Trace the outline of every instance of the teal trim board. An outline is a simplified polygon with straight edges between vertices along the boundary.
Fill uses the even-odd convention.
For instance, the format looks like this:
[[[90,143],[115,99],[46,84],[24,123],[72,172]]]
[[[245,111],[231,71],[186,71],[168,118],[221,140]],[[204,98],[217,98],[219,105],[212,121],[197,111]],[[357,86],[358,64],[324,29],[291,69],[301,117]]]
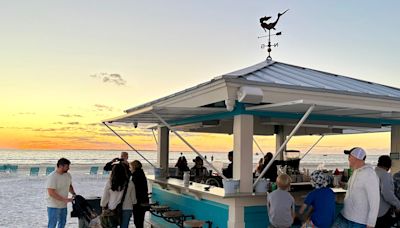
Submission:
[[[227,205],[212,201],[203,199],[199,200],[190,195],[180,194],[159,188],[158,186],[152,186],[152,202],[158,202],[162,205],[168,205],[171,209],[178,210],[182,211],[184,215],[194,215],[196,219],[207,221],[212,221],[212,227],[226,228],[227,226],[229,207]],[[177,226],[173,224],[167,222],[161,218],[156,217],[152,216],[152,220],[166,228],[176,228]],[[208,227],[207,224],[203,227]]]
[[[263,227],[268,227],[269,223],[268,215],[266,206],[249,206],[244,208],[244,214],[245,226],[246,228]]]
[[[237,115],[241,115],[245,114],[263,117],[271,117],[293,119],[299,120],[303,117],[304,113],[277,112],[273,111],[262,111],[258,110],[248,111],[245,108],[245,104],[236,101],[236,105],[233,111],[229,112],[229,111],[217,113],[195,116],[187,118],[182,119],[178,119],[169,121],[172,126],[179,125],[195,123],[203,121],[212,120],[218,120],[231,118]],[[400,125],[400,120],[389,119],[379,118],[372,118],[349,116],[340,116],[320,114],[315,114],[311,113],[307,119],[317,121],[329,121],[341,123],[341,122],[356,123],[365,123],[387,125]]]

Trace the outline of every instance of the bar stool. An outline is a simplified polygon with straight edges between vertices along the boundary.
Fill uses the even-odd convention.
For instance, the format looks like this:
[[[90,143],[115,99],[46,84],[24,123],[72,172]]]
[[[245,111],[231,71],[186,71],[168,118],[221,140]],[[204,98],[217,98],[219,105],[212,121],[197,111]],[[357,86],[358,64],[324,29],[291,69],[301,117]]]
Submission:
[[[150,209],[153,211],[157,213],[161,213],[165,212],[169,210],[169,206],[165,205],[152,205],[151,204]]]
[[[205,223],[205,221],[199,220],[187,220],[185,221],[184,221],[183,225],[184,227],[197,228],[202,228]]]
[[[179,218],[183,216],[182,212],[178,210],[176,211],[167,211],[163,213],[162,214],[163,217],[168,218]]]

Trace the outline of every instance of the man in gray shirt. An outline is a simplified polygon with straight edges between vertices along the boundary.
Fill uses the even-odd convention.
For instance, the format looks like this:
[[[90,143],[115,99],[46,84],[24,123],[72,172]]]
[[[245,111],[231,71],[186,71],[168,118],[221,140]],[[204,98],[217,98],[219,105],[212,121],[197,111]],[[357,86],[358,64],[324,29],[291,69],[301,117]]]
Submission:
[[[268,194],[267,199],[267,206],[269,219],[270,223],[269,227],[272,228],[278,227],[280,228],[291,227],[294,219],[295,213],[295,203],[294,199],[288,191],[290,187],[291,179],[287,174],[282,174],[277,177],[276,181],[278,189]]]
[[[73,196],[76,194],[72,185],[71,176],[68,172],[70,164],[69,160],[65,158],[60,158],[57,163],[57,169],[48,176],[47,183],[47,201],[48,223],[48,228],[55,228],[58,223],[58,228],[62,228],[65,227],[67,215],[67,203],[72,202],[72,198],[67,197],[70,192]]]
[[[375,227],[380,227],[384,228],[389,227],[393,224],[393,220],[391,216],[391,212],[390,207],[393,206],[395,207],[397,211],[400,211],[400,203],[399,199],[395,196],[394,192],[394,188],[393,179],[390,173],[388,173],[391,167],[392,163],[391,159],[388,155],[383,155],[379,157],[377,167],[374,169],[379,179],[380,193],[380,203],[377,221]]]

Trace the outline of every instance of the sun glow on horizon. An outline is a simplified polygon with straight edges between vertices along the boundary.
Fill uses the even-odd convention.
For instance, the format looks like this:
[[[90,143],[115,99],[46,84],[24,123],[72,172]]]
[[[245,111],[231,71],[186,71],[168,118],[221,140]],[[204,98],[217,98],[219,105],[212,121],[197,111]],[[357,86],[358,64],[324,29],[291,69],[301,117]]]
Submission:
[[[284,34],[275,40],[280,45],[273,48],[272,57],[276,61],[349,76],[358,79],[399,87],[400,83],[398,79],[400,51],[397,9],[400,9],[400,2],[363,2],[363,7],[357,2],[307,2],[291,0],[284,2],[257,0],[249,2],[211,1],[171,1],[167,2],[127,1],[118,3],[107,1],[95,3],[86,1],[73,2],[44,0],[39,3],[35,1],[10,1],[2,5],[0,17],[3,38],[0,44],[1,74],[0,115],[0,148],[29,149],[125,149],[129,148],[101,124],[103,120],[124,114],[124,110],[174,93],[210,80],[217,76],[250,66],[265,60],[267,52],[259,47],[267,40],[256,38],[266,34],[258,23],[261,16],[276,16],[277,12],[291,8],[279,22],[279,30]],[[318,153],[335,152],[354,145],[366,147],[372,151],[387,152],[390,147],[390,137],[388,133],[325,137],[315,149]],[[232,136],[213,134],[185,134],[189,142],[200,151],[226,152],[233,149]],[[156,146],[151,131],[116,126],[117,130],[138,149],[155,150]],[[296,137],[289,144],[288,148],[306,150],[318,137]],[[264,151],[276,151],[274,137],[255,136]],[[170,150],[189,151],[188,147],[171,134]],[[371,28],[379,28],[379,35],[371,35]],[[372,15],[381,20],[371,20]]]

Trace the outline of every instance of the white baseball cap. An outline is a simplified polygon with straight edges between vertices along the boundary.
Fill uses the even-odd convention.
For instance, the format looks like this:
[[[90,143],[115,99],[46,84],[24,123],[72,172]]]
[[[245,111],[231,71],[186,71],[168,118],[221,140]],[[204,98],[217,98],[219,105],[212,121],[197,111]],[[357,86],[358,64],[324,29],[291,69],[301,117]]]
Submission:
[[[359,147],[355,147],[349,150],[344,150],[344,153],[350,155],[351,155],[359,160],[365,160],[366,156],[366,154],[365,150]]]

